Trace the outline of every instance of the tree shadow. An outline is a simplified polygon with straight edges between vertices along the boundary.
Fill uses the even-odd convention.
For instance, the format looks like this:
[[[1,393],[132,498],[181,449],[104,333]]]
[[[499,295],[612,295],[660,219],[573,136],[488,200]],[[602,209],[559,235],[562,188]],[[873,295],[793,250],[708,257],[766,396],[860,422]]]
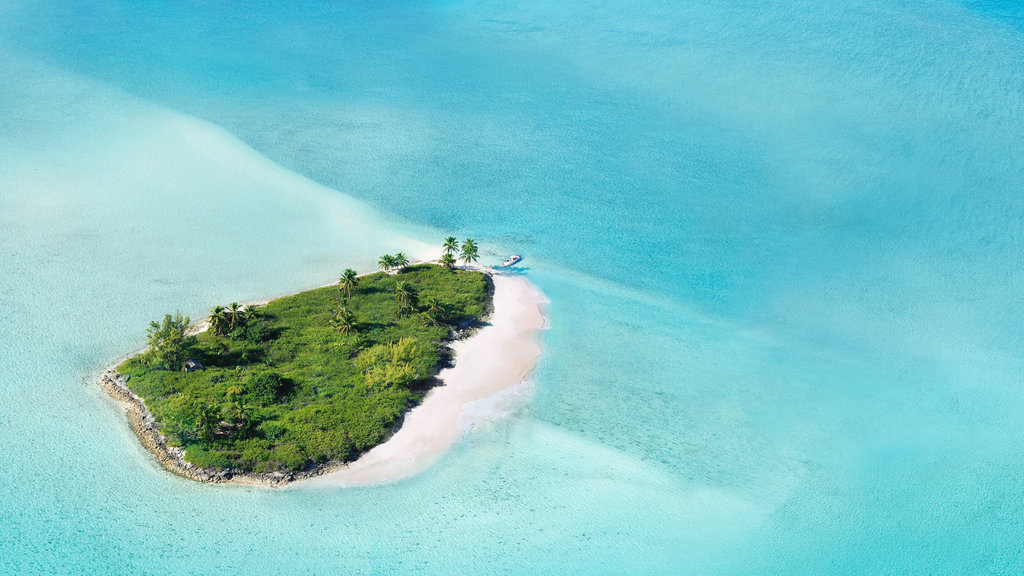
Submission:
[[[394,326],[394,323],[388,322],[381,322],[370,320],[356,323],[356,327],[357,331],[363,334],[373,331],[381,331]]]
[[[373,286],[362,287],[358,288],[358,293],[366,295],[378,294],[380,293],[389,292],[390,290],[382,286],[375,285]]]
[[[261,347],[247,347],[240,349],[233,349],[221,348],[213,350],[206,348],[193,348],[191,357],[197,360],[205,367],[230,368],[252,364],[264,363],[266,356],[266,351]]]

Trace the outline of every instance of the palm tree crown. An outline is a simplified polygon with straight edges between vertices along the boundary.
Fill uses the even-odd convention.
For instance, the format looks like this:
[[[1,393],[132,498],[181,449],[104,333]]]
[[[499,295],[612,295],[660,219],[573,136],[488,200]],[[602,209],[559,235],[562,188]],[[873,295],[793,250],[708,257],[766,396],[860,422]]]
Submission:
[[[213,441],[222,416],[220,409],[217,405],[211,404],[200,408],[199,419],[200,437],[208,442]]]
[[[448,316],[448,311],[446,307],[438,301],[436,297],[430,297],[426,302],[426,314],[431,323],[437,325],[441,324]]]
[[[241,386],[230,386],[227,391],[228,400],[232,402],[231,410],[229,414],[235,421],[241,424],[245,423],[247,419],[247,415],[243,398],[244,390]]]
[[[478,249],[474,239],[466,239],[461,246],[461,253],[460,258],[467,265],[472,263],[478,260]]]
[[[389,254],[384,254],[386,255],[381,256],[378,262],[379,267],[386,272],[390,272],[391,268],[395,267],[395,257]]]
[[[440,264],[450,269],[454,268],[456,264],[456,258],[450,253],[445,253],[439,260]]]
[[[409,261],[407,257],[403,253],[399,252],[394,257],[394,266],[399,269],[399,272],[402,272],[409,265]]]
[[[217,335],[224,335],[227,328],[228,320],[223,306],[216,306],[211,309],[211,313],[209,319],[210,329]]]
[[[242,318],[241,314],[242,310],[240,306],[237,302],[232,302],[227,310],[229,329],[234,330],[239,324]]]
[[[248,325],[252,321],[257,318],[259,311],[259,306],[255,304],[250,304],[246,306],[241,319],[244,325]]]
[[[348,268],[343,273],[339,280],[339,286],[341,290],[345,292],[346,296],[351,296],[352,290],[356,288],[359,281],[358,276],[355,270]]]
[[[453,236],[450,236],[445,239],[443,246],[444,254],[451,255],[459,251],[459,247],[458,243],[457,238]]]
[[[342,305],[335,313],[334,321],[334,326],[343,336],[349,334],[355,330],[355,315]]]
[[[396,298],[401,306],[402,312],[407,313],[411,312],[415,307],[417,303],[417,291],[414,286],[405,281],[401,281],[396,284],[395,289]]]

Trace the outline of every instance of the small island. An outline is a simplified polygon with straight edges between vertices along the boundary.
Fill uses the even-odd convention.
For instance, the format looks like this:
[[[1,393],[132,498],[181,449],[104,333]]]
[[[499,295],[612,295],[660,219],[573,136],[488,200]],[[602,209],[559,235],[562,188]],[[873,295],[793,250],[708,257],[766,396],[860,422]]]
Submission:
[[[456,255],[468,265],[477,260],[477,245],[470,239],[460,245],[448,237],[440,263],[411,265],[403,254],[381,257],[381,272],[359,276],[351,269],[345,270],[338,283],[271,300],[264,305],[214,307],[207,321],[195,327],[179,313],[150,324],[147,349],[104,374],[100,381],[111,395],[128,403],[131,425],[148,449],[172,472],[200,481],[246,480],[274,484],[310,477],[353,460],[389,438],[400,427],[405,413],[420,403],[427,391],[437,383],[436,374],[451,362],[448,344],[478,325],[492,308],[493,283],[488,273],[456,267]]]

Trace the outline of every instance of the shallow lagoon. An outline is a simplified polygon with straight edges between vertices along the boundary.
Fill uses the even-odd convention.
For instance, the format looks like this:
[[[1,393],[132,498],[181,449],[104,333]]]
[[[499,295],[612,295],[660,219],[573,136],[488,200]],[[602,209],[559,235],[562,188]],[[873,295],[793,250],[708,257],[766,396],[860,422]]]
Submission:
[[[1024,567],[1022,516],[1021,213],[1024,28],[1020,9],[1003,2],[803,2],[781,7],[760,3],[475,4],[278,7],[157,6],[96,2],[61,8],[18,1],[0,7],[0,361],[0,571],[7,573],[227,573],[291,571],[313,573],[1019,573]],[[382,251],[424,252],[445,232],[476,236],[495,262],[512,250],[550,298],[550,325],[532,399],[509,420],[473,434],[434,470],[384,489],[277,492],[190,484],[159,471],[92,380],[104,366],[143,343],[145,322],[177,306],[198,317],[214,302],[260,298],[329,282],[345,265],[369,269]]]

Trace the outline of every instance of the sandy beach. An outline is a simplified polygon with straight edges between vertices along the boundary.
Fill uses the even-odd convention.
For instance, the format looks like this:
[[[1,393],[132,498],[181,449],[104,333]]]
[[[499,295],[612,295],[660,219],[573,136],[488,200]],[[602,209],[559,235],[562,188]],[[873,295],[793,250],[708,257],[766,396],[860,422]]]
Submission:
[[[429,392],[422,403],[407,414],[401,428],[387,441],[375,447],[354,462],[331,472],[293,484],[298,488],[370,485],[392,482],[418,474],[437,462],[464,434],[475,426],[478,419],[488,420],[486,411],[472,410],[472,405],[515,389],[520,386],[533,370],[540,356],[539,331],[546,325],[541,306],[546,302],[544,295],[524,278],[494,273],[494,310],[487,325],[467,339],[454,342],[455,365],[440,372],[438,376],[444,383]]]

